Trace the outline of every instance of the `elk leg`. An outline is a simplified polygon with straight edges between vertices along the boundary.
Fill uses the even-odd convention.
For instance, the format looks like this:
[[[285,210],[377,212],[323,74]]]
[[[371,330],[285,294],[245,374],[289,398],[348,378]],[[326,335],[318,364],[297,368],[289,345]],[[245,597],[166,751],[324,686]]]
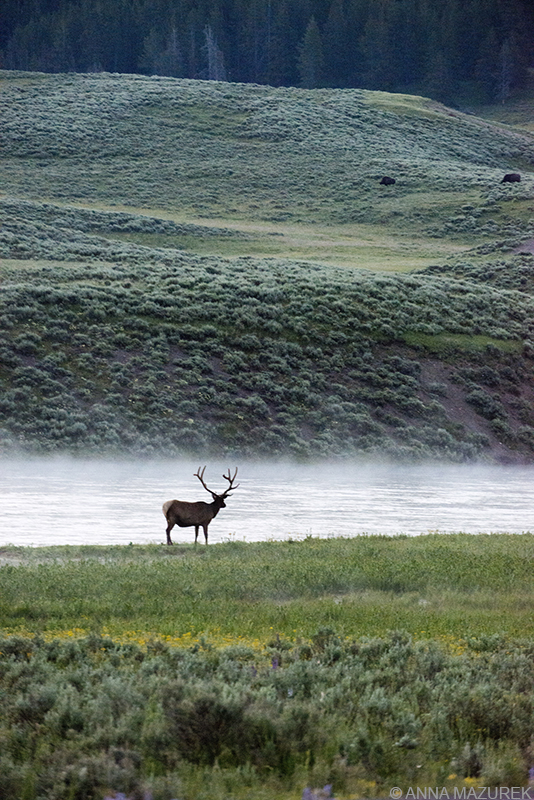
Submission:
[[[205,538],[205,543],[207,546],[208,542],[208,527],[207,525],[203,525],[203,529]]]
[[[199,531],[199,525],[195,525],[195,544],[197,543],[197,539]]]
[[[172,523],[169,523],[167,528],[166,531],[167,541],[167,545],[171,545],[173,544],[170,536],[170,532],[174,526]]]

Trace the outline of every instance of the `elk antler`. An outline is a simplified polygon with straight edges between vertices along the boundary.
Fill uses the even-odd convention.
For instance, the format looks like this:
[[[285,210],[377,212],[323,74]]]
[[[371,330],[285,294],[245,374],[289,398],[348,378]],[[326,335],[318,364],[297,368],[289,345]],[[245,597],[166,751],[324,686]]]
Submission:
[[[204,488],[215,498],[217,495],[213,491],[209,489],[204,481],[204,475],[206,467],[205,465],[202,469],[202,471],[200,467],[198,468],[198,472],[194,474],[201,482]]]
[[[237,466],[234,473],[231,477],[230,468],[228,468],[228,474],[223,474],[223,478],[229,481],[229,486],[224,493],[224,497],[228,496],[229,492],[234,489],[238,488],[239,484],[234,487],[233,483],[237,475],[238,469]]]

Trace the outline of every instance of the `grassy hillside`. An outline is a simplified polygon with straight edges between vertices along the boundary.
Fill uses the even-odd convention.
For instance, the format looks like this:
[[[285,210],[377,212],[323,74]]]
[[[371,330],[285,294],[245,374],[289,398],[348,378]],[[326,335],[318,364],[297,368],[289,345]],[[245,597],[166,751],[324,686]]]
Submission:
[[[2,126],[0,268],[2,278],[0,348],[0,423],[3,446],[45,450],[163,452],[318,455],[383,454],[397,458],[422,458],[531,460],[534,451],[533,318],[532,287],[534,220],[534,138],[530,133],[453,111],[423,98],[353,90],[307,90],[119,75],[54,75],[0,72]],[[520,185],[500,184],[503,173],[520,170],[524,179]],[[384,173],[397,178],[393,187],[378,184]]]

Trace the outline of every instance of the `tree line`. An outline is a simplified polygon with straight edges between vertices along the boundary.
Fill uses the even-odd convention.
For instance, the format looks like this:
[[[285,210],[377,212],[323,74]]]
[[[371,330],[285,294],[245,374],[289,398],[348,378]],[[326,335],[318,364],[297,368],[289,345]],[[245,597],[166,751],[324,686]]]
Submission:
[[[505,101],[512,91],[526,82],[529,66],[534,65],[534,10],[528,0],[105,0],[4,0],[0,33],[0,64],[1,68],[53,72],[84,72],[105,71],[308,87],[356,87],[424,94],[450,104]]]

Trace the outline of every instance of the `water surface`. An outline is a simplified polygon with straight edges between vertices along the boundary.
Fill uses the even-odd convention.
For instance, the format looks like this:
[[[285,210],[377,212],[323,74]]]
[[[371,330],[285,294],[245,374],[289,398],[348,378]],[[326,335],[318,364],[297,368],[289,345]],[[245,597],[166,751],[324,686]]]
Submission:
[[[367,534],[420,534],[430,532],[525,532],[534,529],[534,467],[515,466],[397,465],[240,463],[238,477],[240,484],[209,528],[211,542],[233,539],[246,541]],[[185,461],[114,461],[62,458],[0,459],[0,545],[116,544],[165,542],[165,521],[160,507],[168,499],[211,500],[195,476],[199,464]],[[204,477],[208,486],[218,492],[227,487],[222,475],[229,465],[210,461]],[[193,529],[173,529],[175,543],[194,541]]]

